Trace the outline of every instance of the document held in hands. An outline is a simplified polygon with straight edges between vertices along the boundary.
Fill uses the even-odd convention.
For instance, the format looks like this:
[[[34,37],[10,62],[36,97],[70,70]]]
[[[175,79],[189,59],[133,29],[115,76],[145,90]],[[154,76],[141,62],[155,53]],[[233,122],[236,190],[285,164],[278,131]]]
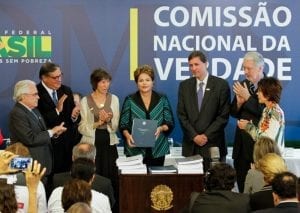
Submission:
[[[135,118],[134,120],[133,118],[132,132],[132,136],[135,143],[136,147],[154,147],[155,143],[155,134],[157,127],[157,121],[155,120],[139,119]]]

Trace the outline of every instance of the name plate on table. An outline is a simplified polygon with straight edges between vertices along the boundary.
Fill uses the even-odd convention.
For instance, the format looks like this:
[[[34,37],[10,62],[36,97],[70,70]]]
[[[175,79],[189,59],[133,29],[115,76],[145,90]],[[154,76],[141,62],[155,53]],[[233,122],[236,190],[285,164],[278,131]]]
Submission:
[[[132,136],[135,143],[136,147],[154,147],[155,143],[155,134],[157,127],[157,121],[155,120],[139,119],[135,118],[133,121],[132,130]]]

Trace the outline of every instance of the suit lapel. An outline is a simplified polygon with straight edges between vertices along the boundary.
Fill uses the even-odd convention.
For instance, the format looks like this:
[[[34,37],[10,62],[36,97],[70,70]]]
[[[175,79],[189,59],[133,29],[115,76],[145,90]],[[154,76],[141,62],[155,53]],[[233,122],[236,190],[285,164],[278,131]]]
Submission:
[[[36,108],[34,109],[33,110],[35,114],[36,114],[38,118],[38,122],[42,129],[46,130],[47,128],[43,118],[40,113],[38,109]]]
[[[215,86],[213,78],[210,74],[207,81],[206,89],[205,87],[204,95],[202,103],[201,112],[204,109],[208,102],[208,101],[213,93],[214,91]]]
[[[190,84],[187,85],[189,85],[188,89],[188,91],[189,89],[188,94],[190,94],[191,101],[187,102],[190,103],[192,103],[190,104],[192,105],[187,107],[191,108],[194,113],[199,113],[198,106],[197,89],[197,81],[195,77],[193,77]]]
[[[17,107],[24,111],[25,113],[29,118],[31,120],[38,124],[42,130],[46,130],[47,129],[42,117],[37,109],[34,109],[34,111],[36,114],[35,116],[30,110],[20,103],[16,103],[16,107]]]
[[[39,83],[37,86],[39,94],[39,96],[42,98],[38,101],[46,102],[49,105],[53,105],[55,108],[55,105],[53,101],[51,96],[49,94],[45,87],[41,84],[43,83]],[[58,101],[59,99],[59,95],[57,91]]]

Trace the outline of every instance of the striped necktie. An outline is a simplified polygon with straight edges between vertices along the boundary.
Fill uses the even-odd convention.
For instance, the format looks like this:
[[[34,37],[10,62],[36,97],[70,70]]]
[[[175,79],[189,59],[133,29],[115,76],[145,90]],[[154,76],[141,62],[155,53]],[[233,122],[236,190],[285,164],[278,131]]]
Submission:
[[[56,90],[53,90],[52,93],[52,99],[55,105],[57,105],[58,102]]]

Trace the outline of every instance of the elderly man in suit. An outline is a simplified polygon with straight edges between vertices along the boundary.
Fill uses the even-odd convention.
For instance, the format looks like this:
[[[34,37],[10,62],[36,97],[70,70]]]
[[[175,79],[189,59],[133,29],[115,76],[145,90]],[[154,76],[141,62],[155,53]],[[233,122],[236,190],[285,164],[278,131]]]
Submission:
[[[227,151],[224,128],[228,124],[230,104],[230,89],[228,83],[223,79],[209,74],[207,70],[207,58],[201,51],[194,51],[189,55],[188,60],[189,68],[193,75],[194,76],[180,83],[179,87],[178,96],[177,114],[182,128],[183,133],[182,152],[183,156],[189,156],[199,154],[204,158],[204,168],[205,172],[209,168],[210,162],[210,147],[218,147],[220,151],[220,160],[225,162]]]
[[[66,129],[63,122],[56,126],[51,129],[47,128],[43,118],[37,108],[39,97],[35,82],[28,80],[21,80],[15,84],[13,99],[17,102],[16,103],[9,115],[9,122],[10,138],[12,143],[19,142],[23,144],[28,148],[33,159],[35,159],[41,163],[42,167],[47,167],[46,175],[50,174],[52,170],[52,154],[51,137],[59,137]]]
[[[264,70],[264,58],[260,53],[256,52],[247,52],[244,57],[243,62],[243,68],[246,79],[240,82],[235,82],[233,86],[233,91],[235,95],[231,104],[230,112],[233,117],[239,120],[240,119],[250,120],[257,126],[262,114],[265,105],[259,103],[257,95],[257,85],[260,80],[264,77],[263,68]],[[237,174],[237,182],[240,193],[244,191],[244,184],[246,176],[250,167],[251,163],[253,163],[253,157],[254,141],[248,133],[242,129],[237,126],[235,132],[234,140],[232,157],[234,160],[234,166],[236,170]]]
[[[54,158],[54,173],[69,171],[72,161],[71,157],[72,155],[72,149],[75,144],[78,134],[77,129],[77,124],[80,120],[79,115],[80,111],[80,107],[75,105],[72,90],[68,87],[62,84],[62,78],[63,74],[59,66],[53,63],[47,62],[40,67],[39,77],[41,81],[37,86],[38,92],[40,98],[38,103],[38,107],[45,120],[47,128],[51,128],[62,122],[64,122],[67,129],[60,137],[56,138],[52,138],[52,142]]]

